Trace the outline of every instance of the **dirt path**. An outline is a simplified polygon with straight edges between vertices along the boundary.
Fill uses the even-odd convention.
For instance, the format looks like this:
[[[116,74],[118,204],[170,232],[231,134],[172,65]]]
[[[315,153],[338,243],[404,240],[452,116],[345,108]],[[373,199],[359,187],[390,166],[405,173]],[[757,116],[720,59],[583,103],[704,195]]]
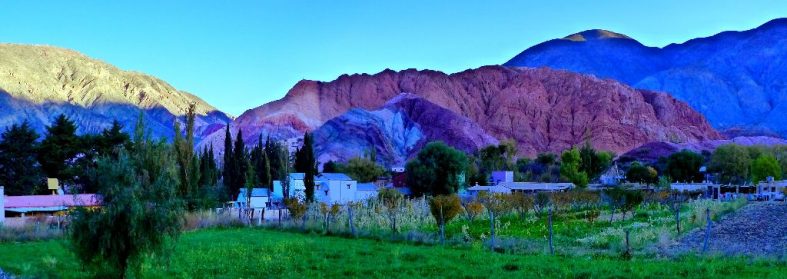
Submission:
[[[712,224],[708,249],[710,254],[760,256],[775,257],[781,259],[787,259],[787,204],[780,202],[754,202]],[[666,255],[677,255],[689,252],[695,252],[699,253],[702,251],[705,237],[705,228],[696,229],[685,236],[675,245],[666,251]]]

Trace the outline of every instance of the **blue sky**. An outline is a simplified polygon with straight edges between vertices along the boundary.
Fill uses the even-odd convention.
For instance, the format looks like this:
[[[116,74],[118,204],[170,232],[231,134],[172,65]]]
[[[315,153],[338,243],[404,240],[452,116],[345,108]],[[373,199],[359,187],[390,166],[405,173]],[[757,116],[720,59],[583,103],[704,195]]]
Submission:
[[[714,34],[721,31],[751,29],[774,18],[787,16],[787,1],[460,1],[141,1],[28,1],[4,0],[0,3],[0,42],[53,45],[73,49],[125,69],[148,73],[163,79],[180,89],[192,92],[222,110],[234,115],[281,97],[300,79],[329,81],[344,73],[375,73],[387,68],[398,70],[412,68],[455,72],[488,64],[501,64],[528,47],[546,40],[593,28],[605,29],[629,35],[646,45],[659,46]]]

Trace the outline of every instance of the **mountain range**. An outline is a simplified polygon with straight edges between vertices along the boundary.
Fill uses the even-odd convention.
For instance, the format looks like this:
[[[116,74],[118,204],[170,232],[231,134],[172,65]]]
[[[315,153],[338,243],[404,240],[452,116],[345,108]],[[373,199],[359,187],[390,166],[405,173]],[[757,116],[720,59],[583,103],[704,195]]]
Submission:
[[[126,131],[133,131],[141,112],[152,136],[159,138],[172,138],[174,134],[173,128],[175,120],[181,120],[189,104],[194,104],[198,116],[195,122],[197,138],[201,138],[224,126],[231,118],[196,96],[176,89],[160,79],[141,73],[124,71],[101,61],[93,59],[74,51],[55,47],[7,44],[0,44],[0,128],[26,120],[41,134],[58,114],[65,114],[77,123],[79,133],[97,132],[110,126],[114,119],[124,125]]]
[[[373,75],[364,74],[344,75],[331,82],[301,81],[292,88],[284,98],[245,112],[233,123],[241,130],[263,130],[267,127],[289,127],[288,131],[300,133],[318,130],[327,122],[353,109],[373,110],[381,107],[402,93],[410,93],[474,122],[488,134],[498,139],[512,139],[517,142],[521,155],[532,156],[545,151],[558,152],[589,140],[595,147],[622,153],[650,141],[694,142],[722,138],[700,114],[666,94],[632,88],[618,82],[560,70],[516,68],[497,66],[486,66],[453,74],[429,70],[383,71]],[[431,121],[423,124],[449,131],[458,129],[440,121]],[[275,131],[265,133],[277,138]],[[365,129],[356,129],[358,133],[366,133]]]
[[[346,74],[328,82],[303,80],[294,85],[283,98],[246,111],[236,119],[216,109],[194,95],[177,89],[161,80],[145,74],[127,71],[67,49],[47,46],[0,44],[0,128],[26,120],[41,134],[57,114],[65,113],[77,122],[80,133],[97,132],[118,119],[131,132],[141,112],[154,137],[173,138],[174,121],[182,121],[188,104],[195,104],[197,112],[196,135],[200,147],[212,144],[218,153],[223,152],[224,127],[230,122],[233,135],[241,130],[248,145],[262,138],[295,142],[306,132],[314,133],[318,159],[344,161],[374,150],[379,162],[388,166],[401,165],[429,141],[440,140],[469,153],[506,139],[515,140],[521,156],[532,156],[542,152],[558,152],[588,141],[597,149],[652,157],[655,151],[685,148],[707,150],[726,142],[748,143],[783,142],[772,138],[735,137],[756,135],[787,136],[787,19],[777,19],[749,31],[722,33],[660,48],[646,46],[626,35],[595,29],[548,41],[529,48],[502,65],[484,66],[455,73],[410,69],[399,71],[387,70],[374,74]]]
[[[545,67],[595,75],[600,78],[614,79],[638,88],[669,93],[677,99],[685,102],[705,116],[714,127],[730,135],[776,135],[787,136],[787,19],[776,19],[751,30],[737,32],[729,31],[704,38],[696,38],[680,44],[671,44],[661,48],[646,46],[628,36],[604,30],[589,30],[539,44],[529,48],[502,65],[513,67]]]

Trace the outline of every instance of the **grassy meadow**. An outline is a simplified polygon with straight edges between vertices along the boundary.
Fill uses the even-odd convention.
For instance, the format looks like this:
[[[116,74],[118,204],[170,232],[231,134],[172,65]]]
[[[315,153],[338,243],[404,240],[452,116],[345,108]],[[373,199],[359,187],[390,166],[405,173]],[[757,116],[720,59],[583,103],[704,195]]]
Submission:
[[[186,233],[176,242],[168,265],[161,259],[148,259],[143,266],[142,277],[149,278],[333,278],[340,277],[373,278],[409,278],[418,277],[441,278],[541,278],[593,278],[597,277],[616,278],[703,278],[707,277],[728,278],[778,278],[787,272],[787,267],[784,263],[733,258],[695,258],[665,259],[637,258],[626,261],[615,257],[585,256],[514,255],[490,252],[478,245],[461,248],[448,248],[362,239],[349,239],[338,237],[251,228],[229,228],[200,230]],[[0,244],[0,268],[22,276],[52,278],[83,278],[95,275],[86,272],[70,252],[62,239],[32,242]]]

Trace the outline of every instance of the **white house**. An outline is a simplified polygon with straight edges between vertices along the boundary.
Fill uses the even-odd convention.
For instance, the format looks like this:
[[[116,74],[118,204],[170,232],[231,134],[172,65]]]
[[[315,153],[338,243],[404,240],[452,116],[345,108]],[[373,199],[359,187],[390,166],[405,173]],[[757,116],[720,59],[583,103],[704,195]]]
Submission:
[[[4,187],[2,186],[0,186],[0,225],[1,227],[4,223],[5,219],[5,209],[4,204],[5,200],[4,191]]]
[[[574,187],[574,183],[552,183],[530,182],[502,182],[494,186],[475,186],[467,188],[467,191],[474,196],[480,192],[503,193],[508,194],[518,192],[526,193],[545,192],[561,192],[569,190]]]
[[[377,185],[374,183],[358,183],[357,185],[357,189],[355,197],[355,201],[368,200],[366,199],[375,198],[379,195],[378,194]]]
[[[497,185],[504,182],[513,182],[514,180],[514,172],[512,171],[493,171],[491,174],[491,185]]]
[[[250,203],[248,206],[247,203],[248,199],[247,194],[247,188],[241,188],[238,196],[236,200],[235,207],[242,208],[266,208],[271,206],[271,192],[266,188],[253,188],[251,192]]]
[[[342,204],[351,201],[356,201],[357,187],[357,182],[346,175],[342,173],[322,173],[315,177],[315,200],[330,204]],[[305,197],[304,173],[291,173],[288,178],[289,194],[290,197]],[[278,191],[282,192],[280,183],[278,183]],[[277,183],[274,183],[274,192],[276,192]]]
[[[757,190],[757,195],[767,200],[781,200],[785,199],[784,193],[782,192],[784,188],[787,188],[787,180],[778,181],[774,181],[772,177],[768,177],[768,180],[758,183]]]

